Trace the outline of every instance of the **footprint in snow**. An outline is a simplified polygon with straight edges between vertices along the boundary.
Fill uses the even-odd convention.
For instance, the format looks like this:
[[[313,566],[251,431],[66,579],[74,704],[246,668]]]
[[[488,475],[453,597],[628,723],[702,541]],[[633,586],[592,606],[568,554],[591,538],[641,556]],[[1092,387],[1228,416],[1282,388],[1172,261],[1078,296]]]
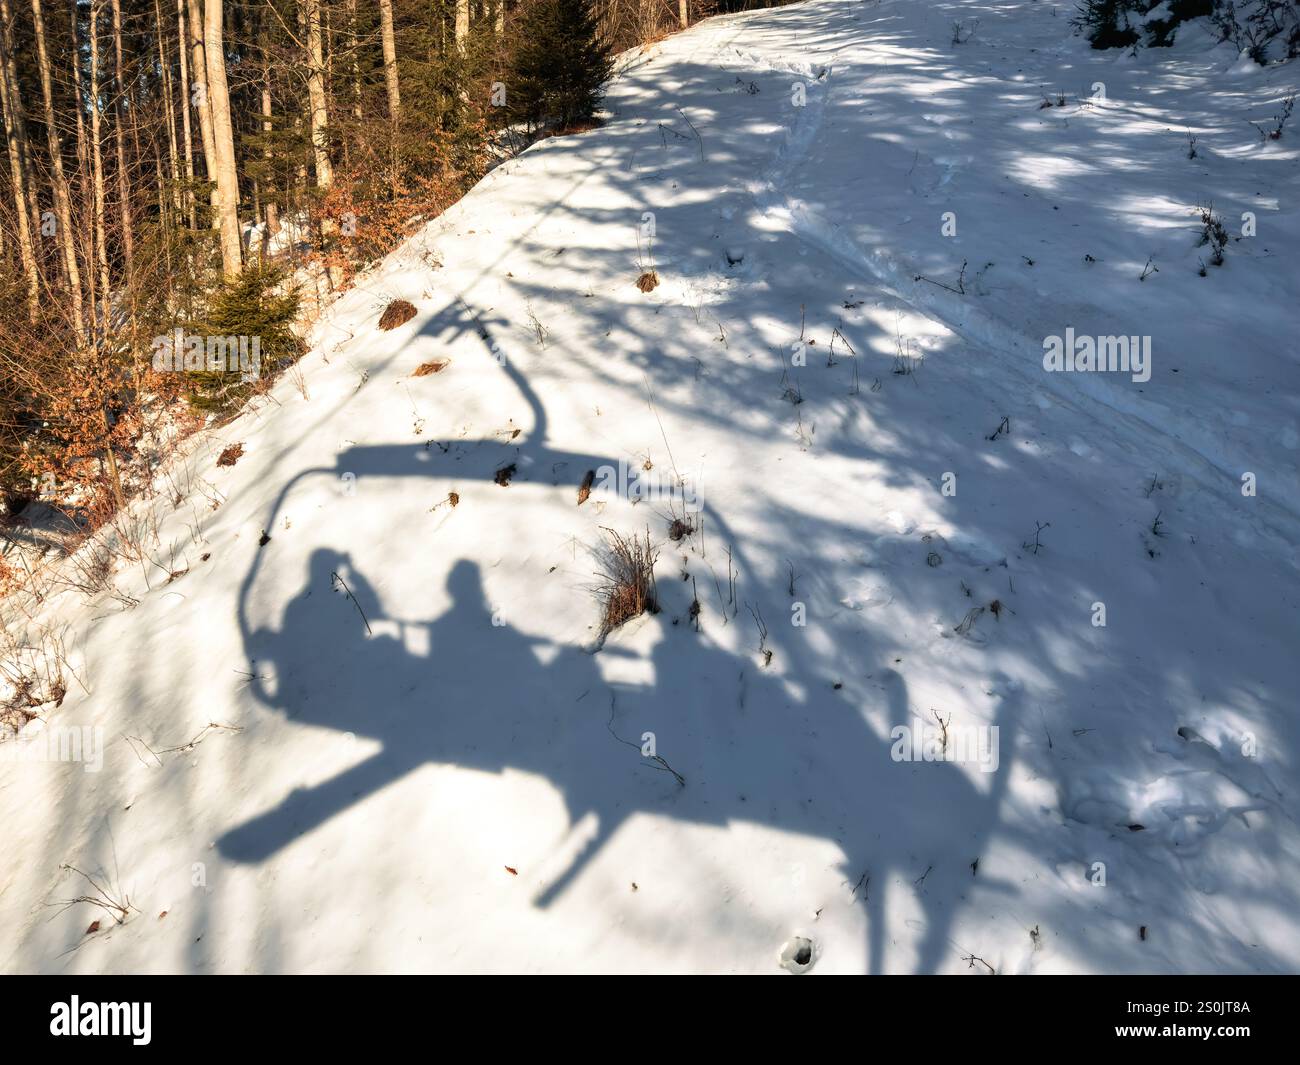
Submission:
[[[911,519],[897,510],[893,510],[888,512],[885,516],[886,520],[892,529],[900,535],[906,535],[910,533],[915,529],[916,523]]]
[[[846,584],[846,594],[839,600],[842,605],[855,611],[883,606],[892,602],[894,597],[888,586],[882,582],[863,579],[853,579]]]

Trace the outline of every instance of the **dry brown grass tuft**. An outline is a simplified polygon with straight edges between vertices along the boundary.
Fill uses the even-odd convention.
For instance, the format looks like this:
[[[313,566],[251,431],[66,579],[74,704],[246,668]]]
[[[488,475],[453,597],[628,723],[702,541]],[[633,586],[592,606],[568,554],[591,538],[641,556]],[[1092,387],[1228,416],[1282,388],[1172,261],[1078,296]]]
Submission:
[[[656,271],[649,270],[642,273],[637,279],[636,284],[639,290],[644,293],[648,293],[657,287],[660,283]]]
[[[404,324],[416,315],[416,308],[410,302],[403,300],[394,300],[387,305],[378,322],[378,328],[385,331],[394,329]]]
[[[658,613],[654,567],[658,554],[651,544],[648,529],[643,540],[634,535],[628,539],[613,530],[605,529],[611,539],[603,562],[604,570],[598,594],[602,608],[600,636],[601,641],[621,625],[647,612]]]
[[[411,376],[417,378],[441,372],[449,364],[449,360],[441,359],[436,359],[429,362],[424,363],[417,367]]]

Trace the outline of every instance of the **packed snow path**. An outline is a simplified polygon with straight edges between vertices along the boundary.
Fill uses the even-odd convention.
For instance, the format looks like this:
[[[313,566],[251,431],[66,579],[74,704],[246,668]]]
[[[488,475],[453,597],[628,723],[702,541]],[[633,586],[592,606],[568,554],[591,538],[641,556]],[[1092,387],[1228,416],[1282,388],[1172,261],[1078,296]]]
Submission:
[[[814,972],[1293,971],[1300,963],[1296,616],[1300,425],[1294,308],[1300,264],[1295,136],[1262,145],[1251,127],[1295,89],[1293,63],[1260,70],[1190,26],[1172,50],[1099,54],[1068,32],[1066,5],[820,1],[709,22],[622,60],[601,130],[543,141],[496,171],[342,298],[318,328],[300,387],[284,379],[270,402],[201,441],[160,510],[161,536],[189,571],[168,585],[146,566],[117,574],[118,597],[52,599],[41,621],[66,627],[80,678],[46,727],[103,729],[103,767],[0,763],[0,959],[9,971],[325,971],[341,970],[781,972],[787,943],[811,940]],[[595,655],[595,570],[604,527],[653,535],[663,611],[622,628]],[[1043,371],[1043,341],[1065,333],[1151,337],[1150,375]],[[703,498],[702,528],[672,542],[667,502],[576,492],[586,470],[623,464],[631,477],[688,478]],[[1212,202],[1235,238],[1250,211],[1257,226],[1201,278],[1196,205]],[[122,926],[88,905],[59,908],[87,888],[63,863],[92,874],[135,908]],[[412,300],[417,318],[390,334],[373,326],[389,299]],[[232,469],[214,467],[220,449],[240,441],[246,453]],[[975,37],[953,46],[952,22],[977,19]],[[633,282],[651,268],[662,283],[645,294]],[[663,765],[640,756],[648,732]]]

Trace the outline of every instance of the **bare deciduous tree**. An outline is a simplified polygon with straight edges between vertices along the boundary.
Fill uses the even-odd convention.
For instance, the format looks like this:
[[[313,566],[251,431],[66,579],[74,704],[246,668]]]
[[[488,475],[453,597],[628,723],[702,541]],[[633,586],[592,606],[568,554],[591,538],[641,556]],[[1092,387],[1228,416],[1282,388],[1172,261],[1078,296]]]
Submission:
[[[224,274],[229,277],[239,274],[242,268],[242,246],[238,216],[239,191],[223,40],[223,0],[205,0],[203,33],[216,169],[217,206],[223,267]]]

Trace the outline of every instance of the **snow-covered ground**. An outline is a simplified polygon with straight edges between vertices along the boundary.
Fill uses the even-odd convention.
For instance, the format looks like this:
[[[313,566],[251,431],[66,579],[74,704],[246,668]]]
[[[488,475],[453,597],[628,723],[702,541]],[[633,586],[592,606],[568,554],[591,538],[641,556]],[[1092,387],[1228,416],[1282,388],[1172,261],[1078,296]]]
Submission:
[[[45,730],[102,729],[102,763],[0,762],[0,963],[6,971],[539,971],[780,972],[793,936],[813,942],[812,972],[1277,972],[1299,968],[1300,414],[1295,311],[1300,264],[1296,128],[1267,143],[1255,131],[1296,88],[1294,63],[1258,68],[1192,25],[1169,51],[1094,52],[1068,29],[1069,6],[1028,0],[814,2],[710,21],[622,61],[601,130],[542,142],[506,164],[338,301],[316,330],[314,351],[266,404],[199,442],[160,518],[161,564],[120,570],[114,595],[49,599],[39,621],[64,627],[78,678]],[[602,527],[652,535],[663,610],[620,629],[594,654]],[[1065,334],[1150,337],[1150,373],[1045,372],[1044,339]],[[684,478],[704,503],[684,541],[667,538],[678,503],[597,491],[577,505],[584,473],[621,464],[666,486]],[[1225,264],[1199,276],[1197,205],[1212,201],[1230,234]],[[134,906],[125,925],[77,898],[90,888],[69,863]],[[390,298],[412,300],[418,316],[392,333],[374,325]],[[952,22],[976,19],[974,38],[954,46]],[[652,263],[662,283],[646,294],[634,282]],[[897,727],[929,730],[910,753]],[[236,442],[246,453],[221,469],[215,456]]]

